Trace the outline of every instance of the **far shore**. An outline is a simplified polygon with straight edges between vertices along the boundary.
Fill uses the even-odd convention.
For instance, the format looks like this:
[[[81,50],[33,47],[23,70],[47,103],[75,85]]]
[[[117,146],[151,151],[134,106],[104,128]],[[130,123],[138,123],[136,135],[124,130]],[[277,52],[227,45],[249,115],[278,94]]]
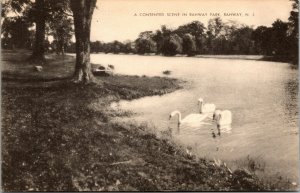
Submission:
[[[174,57],[183,57],[200,58],[204,58],[223,59],[227,59],[246,60],[265,61],[276,62],[289,63],[297,66],[298,62],[295,62],[295,59],[288,58],[279,56],[275,56],[255,55],[201,55],[189,56],[181,54],[173,55],[175,56],[167,56],[160,54],[158,55],[154,53],[149,53],[141,55],[140,54],[130,53],[113,53],[97,52],[99,53],[94,52],[90,54],[102,54],[121,55],[129,55],[148,56],[155,56]],[[71,54],[76,54],[74,53],[68,53]]]

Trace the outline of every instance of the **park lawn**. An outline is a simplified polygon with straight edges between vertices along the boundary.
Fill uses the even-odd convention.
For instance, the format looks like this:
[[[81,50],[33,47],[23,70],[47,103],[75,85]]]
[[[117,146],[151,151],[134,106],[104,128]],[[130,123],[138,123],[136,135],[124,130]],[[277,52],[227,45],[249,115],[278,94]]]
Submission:
[[[74,58],[66,55],[62,63],[62,56],[48,55],[48,61],[44,66],[44,70],[40,73],[33,71],[33,64],[22,62],[28,54],[24,52],[3,52],[2,93],[2,177],[3,191],[160,191],[247,191],[274,190],[276,186],[263,184],[255,175],[243,170],[230,171],[225,165],[217,166],[214,162],[203,159],[197,159],[186,152],[184,148],[174,144],[168,134],[156,135],[149,126],[117,122],[114,117],[130,116],[132,112],[118,111],[109,107],[110,103],[122,99],[130,100],[146,96],[165,94],[180,89],[182,84],[179,80],[159,77],[146,77],[117,75],[109,77],[97,77],[95,83],[84,85],[76,84],[69,80],[74,68]]]

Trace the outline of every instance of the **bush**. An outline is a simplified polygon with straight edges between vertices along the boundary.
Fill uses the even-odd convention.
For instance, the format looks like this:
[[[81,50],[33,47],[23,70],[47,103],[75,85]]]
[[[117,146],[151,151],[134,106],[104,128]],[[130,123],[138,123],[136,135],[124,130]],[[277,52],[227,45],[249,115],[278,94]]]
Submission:
[[[138,54],[153,53],[155,53],[157,49],[156,44],[153,40],[149,39],[139,38],[136,41],[136,49]]]
[[[169,56],[174,56],[174,55],[182,53],[182,38],[181,38],[176,34],[171,34],[171,35],[165,38],[163,42],[162,51],[163,54]]]
[[[183,36],[183,44],[182,42],[183,53],[188,55],[189,56],[194,56],[196,51],[196,46],[195,37],[188,33]]]

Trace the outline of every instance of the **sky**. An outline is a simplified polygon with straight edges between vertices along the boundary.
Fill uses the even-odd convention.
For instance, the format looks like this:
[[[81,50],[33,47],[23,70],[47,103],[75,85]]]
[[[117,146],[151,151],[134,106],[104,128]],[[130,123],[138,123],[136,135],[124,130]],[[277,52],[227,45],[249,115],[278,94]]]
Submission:
[[[270,26],[276,19],[280,19],[284,21],[288,21],[289,14],[292,9],[292,2],[288,0],[201,0],[118,0],[97,0],[97,7],[94,12],[93,16],[91,34],[91,41],[95,41],[97,40],[107,42],[115,40],[123,41],[130,40],[135,40],[141,31],[154,31],[160,28],[161,25],[165,25],[170,28],[175,28],[181,25],[197,20],[201,22],[206,26],[209,19],[214,18],[218,14],[223,21],[233,20],[250,26],[256,27],[260,25]],[[149,16],[150,13],[158,15],[155,16]]]

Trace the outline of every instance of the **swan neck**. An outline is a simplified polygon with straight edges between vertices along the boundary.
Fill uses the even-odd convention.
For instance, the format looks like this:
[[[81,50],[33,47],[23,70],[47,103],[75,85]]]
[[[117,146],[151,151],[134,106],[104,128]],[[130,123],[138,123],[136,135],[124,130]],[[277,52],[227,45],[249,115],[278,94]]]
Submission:
[[[203,102],[201,100],[199,103],[199,110],[201,114],[202,112],[203,106]]]
[[[181,114],[180,112],[179,112],[177,112],[178,116],[178,123],[181,123],[181,117],[182,119]]]

